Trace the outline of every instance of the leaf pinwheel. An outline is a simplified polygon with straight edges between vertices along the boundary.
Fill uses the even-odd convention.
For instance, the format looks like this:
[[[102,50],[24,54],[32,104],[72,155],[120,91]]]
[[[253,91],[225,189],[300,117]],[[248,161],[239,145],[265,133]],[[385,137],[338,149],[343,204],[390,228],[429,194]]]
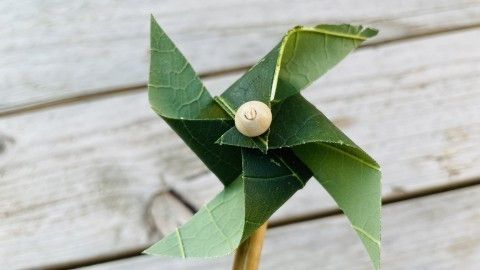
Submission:
[[[348,25],[320,25],[313,27],[298,26],[288,31],[279,44],[223,93],[216,98],[210,95],[188,62],[152,17],[151,26],[151,59],[149,83],[149,100],[154,111],[163,118],[218,178],[225,187],[221,192],[194,215],[190,221],[145,251],[146,253],[185,257],[215,257],[230,254],[258,228],[281,206],[313,176],[330,194],[347,217],[363,243],[376,269],[380,266],[380,239],[381,177],[379,165],[344,134],[299,92],[334,66],[364,41],[378,32],[374,29]],[[235,127],[234,118],[240,106],[251,101],[260,101],[271,109],[272,120],[269,129],[259,137],[249,137],[244,135]]]

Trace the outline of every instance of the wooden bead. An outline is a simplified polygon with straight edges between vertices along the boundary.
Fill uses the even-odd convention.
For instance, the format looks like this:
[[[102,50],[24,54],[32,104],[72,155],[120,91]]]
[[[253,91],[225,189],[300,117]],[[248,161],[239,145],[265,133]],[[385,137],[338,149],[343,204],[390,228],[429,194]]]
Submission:
[[[238,109],[235,115],[235,125],[238,131],[244,135],[250,137],[255,137],[260,135],[264,133],[269,129],[272,119],[272,114],[270,108],[265,104],[259,101],[250,101],[241,105]]]

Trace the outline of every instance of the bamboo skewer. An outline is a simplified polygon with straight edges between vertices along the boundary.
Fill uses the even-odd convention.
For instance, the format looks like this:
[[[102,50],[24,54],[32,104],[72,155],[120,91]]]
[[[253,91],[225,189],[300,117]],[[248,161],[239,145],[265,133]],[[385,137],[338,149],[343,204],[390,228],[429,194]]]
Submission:
[[[233,270],[258,270],[260,259],[264,238],[267,228],[267,222],[261,226],[246,240],[239,246],[236,252],[233,266]]]

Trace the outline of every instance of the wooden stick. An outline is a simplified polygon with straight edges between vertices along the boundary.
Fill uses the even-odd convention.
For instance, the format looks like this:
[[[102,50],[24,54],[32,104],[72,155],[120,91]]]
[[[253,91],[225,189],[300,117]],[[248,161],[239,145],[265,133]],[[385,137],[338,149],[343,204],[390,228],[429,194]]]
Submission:
[[[267,222],[261,226],[246,240],[239,246],[236,252],[233,266],[233,270],[258,270],[260,260],[261,252],[263,245],[264,238],[267,228]]]

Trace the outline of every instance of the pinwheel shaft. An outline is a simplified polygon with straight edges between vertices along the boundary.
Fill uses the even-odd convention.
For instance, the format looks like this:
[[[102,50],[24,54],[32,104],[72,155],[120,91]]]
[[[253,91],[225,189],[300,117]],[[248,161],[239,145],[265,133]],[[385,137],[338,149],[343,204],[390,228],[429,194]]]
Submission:
[[[267,228],[267,222],[261,226],[246,240],[239,246],[235,255],[233,266],[233,270],[257,270],[259,266],[260,260],[261,252],[263,245],[264,238]]]

